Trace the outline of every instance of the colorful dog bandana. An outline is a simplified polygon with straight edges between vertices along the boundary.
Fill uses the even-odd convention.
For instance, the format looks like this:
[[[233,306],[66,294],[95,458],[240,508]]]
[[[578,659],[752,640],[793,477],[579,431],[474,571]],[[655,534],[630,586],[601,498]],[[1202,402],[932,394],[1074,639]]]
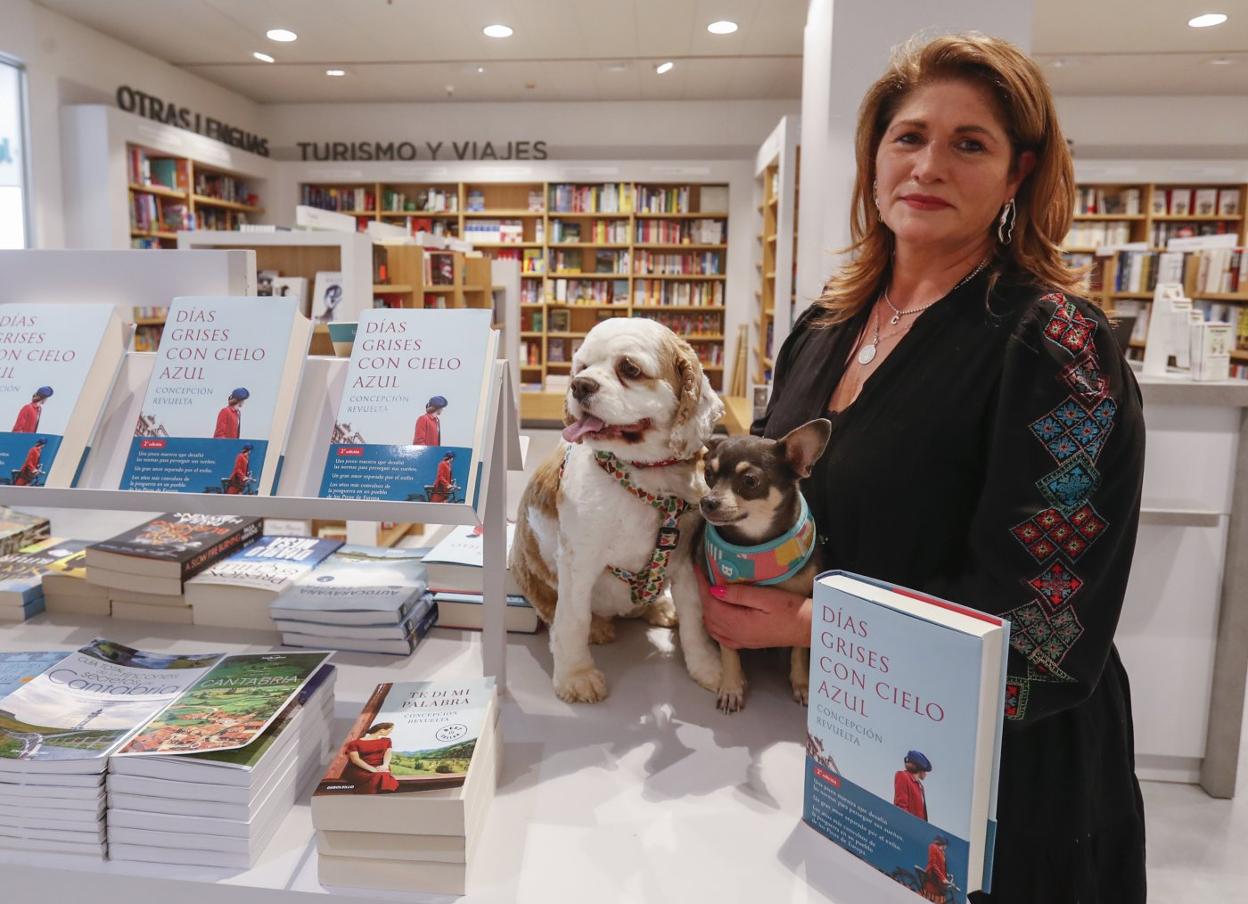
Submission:
[[[707,523],[704,538],[704,550],[708,577],[713,584],[748,583],[758,585],[772,585],[781,583],[797,574],[807,565],[813,553],[817,537],[815,522],[804,497],[799,494],[801,509],[797,522],[789,531],[767,543],[753,546],[739,546],[726,542],[713,525]]]

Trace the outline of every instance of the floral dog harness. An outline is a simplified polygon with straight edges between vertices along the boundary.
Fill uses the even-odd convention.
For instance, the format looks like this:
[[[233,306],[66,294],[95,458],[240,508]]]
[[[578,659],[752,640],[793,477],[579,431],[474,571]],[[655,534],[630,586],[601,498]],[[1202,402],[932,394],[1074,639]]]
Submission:
[[[725,541],[713,525],[707,523],[703,543],[708,578],[716,585],[735,583],[749,583],[757,585],[773,585],[781,583],[797,574],[807,565],[814,551],[817,535],[815,523],[805,499],[799,494],[801,509],[797,522],[789,531],[767,543],[754,546],[738,546]]]
[[[692,508],[691,504],[674,495],[658,496],[647,492],[636,486],[623,462],[610,452],[598,451],[594,453],[596,463],[634,497],[656,509],[661,519],[655,547],[648,562],[636,573],[614,566],[607,566],[606,570],[629,586],[632,603],[637,607],[654,604],[667,582],[667,570],[673,553],[679,542],[680,533],[678,525],[680,517]],[[565,451],[564,465],[571,450],[570,445]]]

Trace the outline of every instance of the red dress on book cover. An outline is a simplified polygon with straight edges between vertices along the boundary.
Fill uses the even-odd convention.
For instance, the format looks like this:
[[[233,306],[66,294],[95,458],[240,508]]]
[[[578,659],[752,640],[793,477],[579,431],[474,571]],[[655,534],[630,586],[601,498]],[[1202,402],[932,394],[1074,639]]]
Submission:
[[[441,446],[440,431],[440,421],[436,415],[424,414],[416,420],[413,445],[432,446]]]
[[[435,481],[429,493],[429,502],[445,502],[450,495],[454,481],[451,462],[444,460],[439,463],[436,474]]]
[[[927,810],[925,800],[925,792],[921,782],[910,772],[901,769],[895,775],[894,805],[907,812],[927,822]]]
[[[398,791],[399,783],[390,772],[369,772],[360,768],[349,760],[343,770],[342,781],[355,783],[355,794],[370,794]],[[356,739],[347,743],[346,748],[348,755],[353,752],[357,753],[362,761],[373,767],[380,766],[384,761],[386,751],[392,747],[390,738],[378,738],[376,739]]]
[[[32,403],[26,403],[20,410],[11,432],[20,433],[32,433],[37,432],[41,413],[41,407]]]
[[[40,471],[42,447],[36,445],[30,449],[22,467],[14,479],[14,485],[23,486],[32,484]]]
[[[946,897],[947,871],[945,849],[934,841],[928,847],[928,862],[926,870],[926,878],[924,882],[923,895],[930,901],[944,902]]]
[[[221,409],[218,415],[214,432],[213,438],[239,439],[241,426],[241,413],[236,407],[226,406]]]
[[[241,451],[236,457],[232,471],[227,484],[225,492],[232,495],[243,494],[246,488],[250,472],[249,465],[249,452]]]

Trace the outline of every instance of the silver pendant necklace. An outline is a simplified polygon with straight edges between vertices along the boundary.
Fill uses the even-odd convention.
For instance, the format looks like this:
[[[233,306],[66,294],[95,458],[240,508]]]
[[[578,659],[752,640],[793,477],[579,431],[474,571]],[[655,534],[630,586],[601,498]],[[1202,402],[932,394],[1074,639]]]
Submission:
[[[893,305],[885,287],[882,298],[894,312],[889,321],[890,325],[897,325],[904,316],[921,313],[934,305],[944,298],[953,293],[979,273],[989,263],[986,257],[968,274],[943,296],[935,301],[921,307],[901,311]],[[880,338],[880,318],[877,306],[872,340],[861,348],[857,356],[858,363],[863,366],[869,365],[877,355]]]

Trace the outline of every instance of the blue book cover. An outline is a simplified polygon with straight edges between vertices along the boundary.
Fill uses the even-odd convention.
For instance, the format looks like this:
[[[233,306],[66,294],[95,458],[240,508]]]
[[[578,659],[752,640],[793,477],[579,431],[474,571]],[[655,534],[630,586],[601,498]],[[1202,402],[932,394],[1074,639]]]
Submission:
[[[1004,674],[1008,621],[883,583],[840,572],[823,574],[814,584],[804,818],[813,828],[890,878],[932,901],[966,901],[968,892],[990,888],[999,743],[1004,711]]]
[[[274,490],[311,332],[310,324],[299,312],[298,300],[290,297],[252,298],[182,298],[173,299],[121,480],[122,490],[269,495]]]
[[[303,618],[307,620],[320,621],[314,614],[338,611],[398,612],[411,600],[420,598],[427,589],[426,572],[416,550],[345,545],[310,572],[300,578],[273,600],[270,609],[275,618]]]
[[[7,652],[0,651],[0,700],[21,686],[42,673],[69,654],[66,651]]]
[[[190,583],[194,585],[215,584],[233,587],[278,591],[289,586],[296,580],[316,568],[319,564],[342,546],[342,541],[328,539],[290,536],[262,536],[253,544],[237,551],[197,575]]]
[[[0,432],[0,484],[32,486],[70,487],[85,457],[97,422],[125,354],[127,334],[112,304],[5,304],[0,312]]]
[[[485,309],[379,309],[369,309],[360,314],[346,382],[330,441],[320,492],[321,497],[473,504],[476,489],[470,477],[481,452],[477,447],[487,404],[487,380],[493,361],[492,311]]]

